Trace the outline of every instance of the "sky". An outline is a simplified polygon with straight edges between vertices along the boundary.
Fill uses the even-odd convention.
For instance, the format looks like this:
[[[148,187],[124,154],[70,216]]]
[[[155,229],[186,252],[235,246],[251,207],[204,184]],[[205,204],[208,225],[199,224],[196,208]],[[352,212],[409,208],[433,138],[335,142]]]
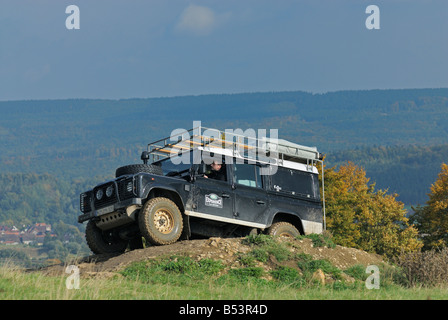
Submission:
[[[77,98],[119,99],[250,92],[303,91],[318,93],[342,90],[352,90],[448,87],[448,0],[386,0],[382,1],[344,0],[71,0],[1,0],[0,5],[0,100],[60,99]],[[77,17],[73,11],[66,11],[71,4],[80,9]],[[366,11],[368,5],[376,5],[378,12]],[[375,25],[378,29],[367,28],[366,20]],[[72,28],[79,20],[79,28]]]

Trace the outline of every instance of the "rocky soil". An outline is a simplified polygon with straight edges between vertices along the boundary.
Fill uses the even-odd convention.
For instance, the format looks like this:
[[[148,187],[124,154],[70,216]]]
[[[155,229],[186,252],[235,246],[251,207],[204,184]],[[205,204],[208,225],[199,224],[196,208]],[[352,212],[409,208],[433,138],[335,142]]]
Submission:
[[[77,265],[79,269],[81,277],[108,277],[116,274],[133,262],[176,255],[182,255],[197,259],[209,258],[222,261],[228,268],[237,268],[242,267],[239,257],[253,249],[253,245],[248,244],[241,238],[209,238],[211,239],[191,240],[182,241],[166,246],[153,246],[141,249],[126,252],[120,255],[94,255],[80,259],[71,263]],[[279,238],[277,241],[283,242],[290,251],[294,254],[305,253],[310,255],[315,259],[327,259],[335,266],[343,270],[354,265],[360,264],[365,266],[384,262],[381,256],[374,254],[370,254],[357,249],[338,246],[334,248],[320,247],[314,247],[311,239],[300,239]],[[292,265],[290,261],[279,262],[271,255],[269,259],[266,263],[257,262],[258,266],[262,267],[267,271],[274,269],[278,266],[291,264],[291,267],[297,267],[297,265]],[[49,275],[66,275],[65,272],[66,265],[55,265],[39,270],[39,271]]]

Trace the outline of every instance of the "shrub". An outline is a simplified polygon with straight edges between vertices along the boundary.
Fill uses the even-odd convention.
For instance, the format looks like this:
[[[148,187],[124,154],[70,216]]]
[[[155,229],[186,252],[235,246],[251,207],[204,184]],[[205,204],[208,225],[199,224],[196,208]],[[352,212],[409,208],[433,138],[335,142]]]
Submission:
[[[397,265],[402,269],[408,285],[411,286],[421,285],[428,286],[442,285],[444,286],[448,285],[448,247],[441,250],[434,249],[429,251],[417,252],[413,252],[400,255],[396,260]]]

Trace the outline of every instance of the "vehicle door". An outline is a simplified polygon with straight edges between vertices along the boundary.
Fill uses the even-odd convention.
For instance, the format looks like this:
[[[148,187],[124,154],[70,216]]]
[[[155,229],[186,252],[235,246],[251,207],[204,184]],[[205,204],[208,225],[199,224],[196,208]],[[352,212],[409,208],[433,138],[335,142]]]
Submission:
[[[266,220],[266,215],[269,208],[269,200],[266,192],[264,188],[264,181],[263,177],[260,173],[261,169],[259,165],[244,163],[235,163],[233,166],[233,185],[235,197],[235,215],[237,219],[258,223],[264,223]]]
[[[229,171],[225,163],[224,162],[221,169],[224,175],[224,180],[217,180],[207,176],[210,175],[211,167],[207,160],[202,162],[199,168],[193,184],[194,200],[195,205],[193,209],[195,216],[221,221],[227,221],[233,217],[234,209],[234,198]]]

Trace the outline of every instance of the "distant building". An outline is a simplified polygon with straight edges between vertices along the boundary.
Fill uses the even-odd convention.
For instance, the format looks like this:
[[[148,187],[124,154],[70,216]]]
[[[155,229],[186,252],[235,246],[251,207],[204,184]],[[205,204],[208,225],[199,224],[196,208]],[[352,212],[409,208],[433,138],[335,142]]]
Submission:
[[[31,245],[43,245],[44,239],[47,234],[51,235],[51,225],[43,223],[37,223],[27,227],[24,230],[20,231],[15,226],[11,227],[5,226],[0,225],[0,244],[16,245],[21,243]]]

